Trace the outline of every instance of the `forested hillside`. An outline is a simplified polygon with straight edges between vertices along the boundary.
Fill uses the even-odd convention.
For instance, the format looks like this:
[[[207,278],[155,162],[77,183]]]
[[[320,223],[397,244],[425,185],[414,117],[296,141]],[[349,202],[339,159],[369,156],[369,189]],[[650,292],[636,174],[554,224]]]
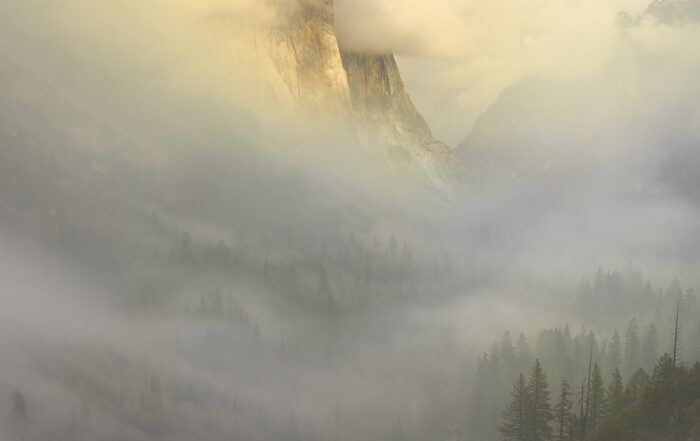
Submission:
[[[682,365],[674,369],[668,357],[664,357],[660,361],[643,395],[619,413],[613,413],[586,439],[590,441],[607,441],[680,440],[695,441],[700,439],[700,363],[694,364],[692,368]]]
[[[597,331],[584,326],[574,333],[569,324],[539,331],[532,346],[524,332],[513,335],[509,330],[479,358],[472,400],[462,424],[479,435],[479,439],[531,440],[569,440],[582,439],[605,421],[636,402],[650,390],[663,382],[675,366],[691,366],[700,359],[700,314],[694,289],[682,290],[679,283],[674,282],[666,291],[655,291],[648,282],[638,310],[644,321],[632,317],[625,328]],[[593,284],[584,281],[578,297],[580,305],[596,305],[605,316],[603,305],[626,310],[624,303],[608,299],[622,299],[627,287],[619,275],[599,271]],[[544,409],[543,435],[530,435],[519,433],[513,418],[524,418],[522,406],[535,405],[527,403],[538,384],[546,391],[548,405]],[[617,294],[602,296],[606,288],[618,288]],[[580,310],[582,318],[589,316],[586,309]],[[676,333],[676,311],[679,327]]]

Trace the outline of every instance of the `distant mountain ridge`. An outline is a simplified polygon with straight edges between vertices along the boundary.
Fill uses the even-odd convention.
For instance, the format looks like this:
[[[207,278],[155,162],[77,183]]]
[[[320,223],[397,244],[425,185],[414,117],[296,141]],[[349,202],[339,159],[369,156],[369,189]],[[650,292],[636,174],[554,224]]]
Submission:
[[[499,187],[510,187],[564,177],[570,182],[575,175],[600,183],[600,177],[607,174],[608,179],[621,181],[633,191],[659,184],[670,191],[697,199],[700,179],[698,146],[700,141],[696,128],[698,90],[691,85],[698,70],[697,62],[676,60],[677,65],[666,62],[637,39],[644,26],[657,26],[665,32],[682,32],[700,23],[700,2],[692,0],[652,0],[644,11],[635,15],[618,12],[616,25],[622,42],[599,74],[565,79],[550,78],[529,74],[502,91],[498,99],[478,117],[471,132],[456,147],[457,154],[464,164],[469,164],[468,181],[487,190]]]

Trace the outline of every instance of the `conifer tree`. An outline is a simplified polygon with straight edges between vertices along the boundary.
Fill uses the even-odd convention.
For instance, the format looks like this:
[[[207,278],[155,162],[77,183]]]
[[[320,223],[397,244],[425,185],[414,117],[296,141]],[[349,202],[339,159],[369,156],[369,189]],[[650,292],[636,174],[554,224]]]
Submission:
[[[27,415],[27,408],[25,400],[24,395],[18,391],[15,391],[13,398],[13,406],[15,414],[18,418],[22,419],[26,419]]]
[[[628,401],[634,401],[641,397],[646,390],[649,384],[650,379],[648,374],[640,367],[633,375],[627,385],[625,393]]]
[[[615,330],[611,341],[608,348],[607,359],[606,368],[607,366],[607,372],[611,375],[617,369],[622,369],[622,347],[621,340],[619,334],[617,330]]]
[[[630,378],[640,366],[640,341],[637,320],[633,318],[629,323],[625,338],[625,358],[624,362],[625,368],[625,375]]]
[[[674,335],[673,341],[672,362],[673,367],[674,371],[678,365],[680,356],[679,339],[679,330],[680,308],[680,301],[677,305],[675,320]]]
[[[621,372],[616,368],[612,375],[612,380],[607,390],[606,403],[606,415],[611,416],[616,415],[621,410],[622,410],[625,404],[624,387]]]
[[[498,386],[494,382],[490,368],[490,362],[488,354],[484,353],[478,360],[476,373],[474,381],[475,386],[472,395],[470,406],[469,417],[467,423],[471,431],[480,433],[488,428],[491,433],[497,424],[498,411],[501,410],[502,403],[499,402],[500,397],[497,398],[494,389]]]
[[[512,339],[511,335],[509,331],[505,331],[500,343],[500,359],[504,370],[504,374],[508,376],[508,378],[512,378],[516,368],[516,356],[515,347],[513,346]]]
[[[570,387],[564,378],[562,378],[560,390],[559,400],[554,409],[555,423],[554,441],[566,441],[571,439],[572,427],[572,408],[573,404],[570,399]]]
[[[531,395],[531,406],[528,415],[528,441],[546,441],[551,439],[552,435],[552,429],[551,424],[553,417],[550,393],[545,371],[541,367],[539,360],[536,360],[533,366],[528,383],[528,387]]]
[[[591,380],[591,393],[590,414],[588,420],[589,425],[588,432],[589,433],[604,419],[605,399],[605,390],[601,372],[598,363],[594,363]]]
[[[660,358],[653,370],[651,381],[652,385],[657,385],[662,383],[669,378],[670,378],[674,370],[673,358],[667,353],[664,353]]]
[[[691,361],[700,361],[700,316],[696,320],[695,331],[691,340],[692,344],[689,348],[689,356]]]
[[[526,338],[523,333],[520,333],[517,345],[517,357],[518,369],[523,370],[523,371],[528,369],[530,365],[530,353],[528,345]]]
[[[500,353],[500,349],[498,343],[493,343],[490,350],[489,355],[489,367],[490,375],[494,378],[495,382],[494,384],[499,384],[498,382],[501,378],[505,378],[502,375]]]
[[[528,437],[528,420],[532,397],[531,392],[527,383],[524,375],[521,373],[515,382],[511,394],[511,401],[503,412],[503,425],[498,429],[502,435],[504,441],[530,441]]]

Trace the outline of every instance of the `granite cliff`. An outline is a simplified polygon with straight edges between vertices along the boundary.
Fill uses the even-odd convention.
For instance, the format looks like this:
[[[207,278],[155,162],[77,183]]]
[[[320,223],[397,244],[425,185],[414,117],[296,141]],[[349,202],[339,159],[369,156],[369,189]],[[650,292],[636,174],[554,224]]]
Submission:
[[[362,143],[377,151],[381,152],[386,161],[393,166],[409,169],[414,174],[427,173],[436,186],[450,186],[458,165],[451,148],[442,142],[435,140],[427,123],[414,106],[408,93],[405,88],[394,56],[390,54],[379,55],[341,52],[344,68],[347,73],[350,93],[356,125]]]
[[[342,51],[335,33],[332,0],[310,2],[303,0],[290,11],[277,15],[274,20],[264,23],[244,15],[219,14],[212,18],[221,46],[239,68],[236,74],[246,77],[238,79],[254,85],[255,99],[295,114],[303,114],[319,122],[348,126],[365,149],[394,169],[402,170],[440,190],[449,191],[453,189],[458,166],[456,157],[449,146],[434,139],[427,123],[414,106],[401,78],[398,66],[392,54],[373,54]]]

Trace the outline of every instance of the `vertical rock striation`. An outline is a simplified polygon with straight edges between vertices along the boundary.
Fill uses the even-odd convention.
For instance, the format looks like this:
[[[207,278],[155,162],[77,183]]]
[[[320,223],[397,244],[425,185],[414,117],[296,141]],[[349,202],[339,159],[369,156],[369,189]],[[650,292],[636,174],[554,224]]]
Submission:
[[[454,177],[458,165],[452,149],[442,142],[435,140],[427,123],[414,106],[402,80],[396,61],[392,54],[370,54],[341,52],[344,68],[347,75],[354,116],[358,132],[363,143],[377,151],[393,166],[409,169],[413,174],[424,175],[436,185],[441,187],[449,183]]]
[[[239,74],[246,76],[247,84],[254,84],[256,98],[261,102],[303,113],[317,120],[350,125],[364,148],[394,168],[403,170],[441,190],[450,190],[454,182],[458,164],[452,148],[434,139],[427,123],[414,106],[401,78],[394,56],[390,54],[370,54],[343,52],[339,46],[335,32],[332,0],[300,0],[299,5],[286,15],[266,24],[246,16],[226,14],[219,14],[212,18],[220,44],[227,55],[233,57],[233,64],[240,67]]]
[[[270,105],[280,109],[301,110],[312,116],[321,115],[335,119],[348,120],[352,113],[347,77],[344,71],[333,23],[332,4],[302,4],[288,13],[281,13],[276,17],[261,16],[258,10],[233,13],[221,12],[211,16],[209,21],[222,53],[230,60],[235,72],[233,81],[251,89],[246,91],[255,100],[263,105]]]

